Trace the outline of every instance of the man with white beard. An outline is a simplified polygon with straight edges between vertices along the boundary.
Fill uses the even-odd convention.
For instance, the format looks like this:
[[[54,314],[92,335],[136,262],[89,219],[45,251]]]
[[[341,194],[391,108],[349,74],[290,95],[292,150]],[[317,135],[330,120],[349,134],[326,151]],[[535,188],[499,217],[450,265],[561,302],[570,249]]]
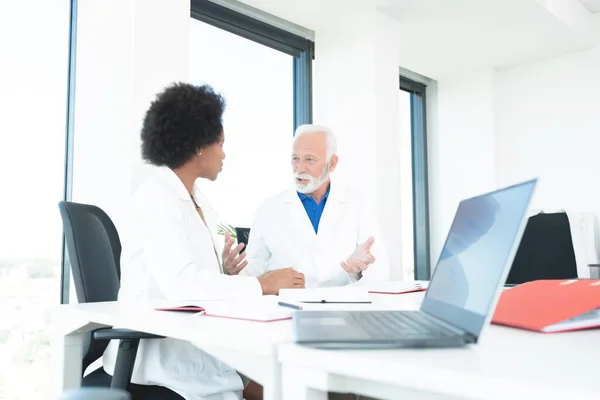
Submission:
[[[227,273],[258,276],[267,271],[289,267],[304,274],[306,288],[340,286],[362,279],[377,280],[389,280],[389,265],[387,253],[379,234],[375,213],[364,206],[358,193],[331,182],[330,175],[337,167],[338,161],[336,138],[329,128],[313,125],[303,125],[296,130],[291,157],[294,182],[293,187],[266,200],[257,211],[250,233],[247,249],[239,258],[247,257],[247,262],[235,262],[240,267]],[[231,246],[234,240],[226,245]]]

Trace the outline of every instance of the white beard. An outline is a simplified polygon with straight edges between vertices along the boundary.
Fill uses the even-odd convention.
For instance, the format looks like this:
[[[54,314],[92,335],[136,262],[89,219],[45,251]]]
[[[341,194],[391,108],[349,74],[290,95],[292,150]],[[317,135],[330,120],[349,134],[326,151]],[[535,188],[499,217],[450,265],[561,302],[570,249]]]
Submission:
[[[329,178],[329,163],[327,163],[322,173],[319,177],[315,178],[310,175],[306,173],[302,174],[294,174],[294,181],[297,191],[304,194],[310,194],[314,192],[326,182]],[[308,181],[306,184],[298,183],[295,179],[303,179]]]

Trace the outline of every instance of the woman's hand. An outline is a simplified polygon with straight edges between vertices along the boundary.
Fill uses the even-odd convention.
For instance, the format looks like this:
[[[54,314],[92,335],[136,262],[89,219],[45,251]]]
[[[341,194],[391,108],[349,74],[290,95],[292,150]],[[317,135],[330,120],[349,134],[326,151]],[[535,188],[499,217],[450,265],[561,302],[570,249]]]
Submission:
[[[240,251],[244,248],[244,243],[239,243],[236,247],[232,249],[232,246],[236,243],[236,239],[232,237],[228,231],[225,236],[225,243],[222,254],[223,266],[223,272],[228,275],[238,275],[247,265],[249,261],[245,260],[246,254],[245,252],[240,255]]]

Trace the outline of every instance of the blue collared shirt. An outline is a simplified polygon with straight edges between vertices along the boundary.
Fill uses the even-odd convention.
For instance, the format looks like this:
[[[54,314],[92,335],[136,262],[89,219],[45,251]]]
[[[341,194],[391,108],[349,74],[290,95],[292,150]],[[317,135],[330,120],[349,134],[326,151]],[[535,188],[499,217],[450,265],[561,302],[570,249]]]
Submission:
[[[317,234],[320,220],[329,194],[330,186],[318,205],[316,202],[311,196],[298,192],[298,195],[305,209],[315,231]]]

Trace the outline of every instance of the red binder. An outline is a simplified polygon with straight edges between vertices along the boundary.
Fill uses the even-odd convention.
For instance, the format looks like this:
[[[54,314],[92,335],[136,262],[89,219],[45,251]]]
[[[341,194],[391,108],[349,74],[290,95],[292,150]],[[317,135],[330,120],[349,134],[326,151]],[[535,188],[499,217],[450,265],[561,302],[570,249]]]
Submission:
[[[194,301],[184,301],[179,305],[168,305],[154,308],[159,311],[172,311],[196,313],[209,317],[217,317],[235,319],[259,322],[273,322],[291,319],[293,310],[278,305],[277,296],[262,296],[257,298],[239,299],[200,302]]]
[[[546,333],[572,331],[600,327],[600,280],[584,279],[575,279],[571,280],[539,280],[526,283],[503,291],[492,319],[492,323],[506,326]]]

